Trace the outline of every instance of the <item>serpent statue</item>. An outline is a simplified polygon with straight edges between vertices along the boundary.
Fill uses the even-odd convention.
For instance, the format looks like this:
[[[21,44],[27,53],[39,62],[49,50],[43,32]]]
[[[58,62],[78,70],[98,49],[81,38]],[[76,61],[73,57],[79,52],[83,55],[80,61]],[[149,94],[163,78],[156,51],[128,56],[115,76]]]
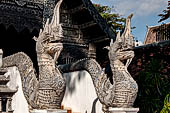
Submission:
[[[109,106],[110,107],[127,108],[132,107],[137,95],[138,90],[138,86],[134,79],[131,76],[127,69],[128,66],[132,60],[134,56],[134,52],[132,51],[133,43],[133,36],[129,33],[131,33],[130,26],[130,22],[132,15],[131,15],[127,18],[126,22],[126,26],[123,34],[120,37],[120,31],[118,34],[116,38],[116,40],[113,44],[113,40],[111,39],[110,47],[105,47],[109,50],[108,54],[110,62],[111,70],[113,74],[112,77],[113,81],[111,82],[107,76],[102,70],[101,66],[99,65],[95,59],[88,59],[90,58],[83,59],[71,64],[63,65],[59,66],[61,70],[65,73],[66,72],[76,71],[85,70],[89,73],[91,77],[98,97],[103,106],[102,110],[106,113],[108,113]],[[125,65],[124,61],[126,61]]]
[[[18,69],[20,73],[22,81],[22,87],[24,95],[29,105],[30,110],[31,109],[58,109],[61,107],[61,103],[64,96],[66,85],[65,80],[58,69],[55,64],[62,50],[63,46],[61,42],[60,42],[63,35],[61,24],[59,24],[59,9],[62,2],[62,0],[59,0],[54,10],[54,14],[52,19],[50,23],[48,19],[43,30],[40,30],[39,36],[38,38],[34,37],[34,39],[36,42],[36,47],[37,57],[39,69],[39,80],[37,80],[36,75],[36,73],[31,60],[25,53],[21,52],[12,55],[7,57],[3,58],[3,67],[7,67],[14,66],[18,67]]]
[[[59,16],[59,11],[61,4],[63,0],[59,0],[54,10],[54,14],[50,23],[48,18],[43,30],[40,30],[39,36],[38,38],[34,37],[34,39],[36,42],[36,47],[37,57],[39,69],[39,81],[36,77],[36,73],[31,60],[25,53],[21,52],[15,54],[7,57],[3,58],[3,63],[2,67],[9,67],[14,66],[18,67],[21,76],[22,82],[22,86],[24,95],[29,105],[30,109],[58,109],[61,107],[61,103],[64,96],[66,85],[65,79],[64,79],[59,70],[59,67],[62,72],[67,72],[85,70],[89,73],[91,77],[98,97],[103,106],[103,112],[108,113],[108,107],[121,107],[125,108],[132,107],[137,95],[138,88],[137,84],[133,79],[127,69],[132,60],[134,56],[134,52],[132,51],[133,43],[133,37],[130,33],[131,31],[130,26],[130,22],[132,15],[129,16],[126,22],[126,26],[123,34],[120,37],[120,31],[118,34],[115,43],[112,39],[109,47],[105,47],[109,50],[108,54],[110,61],[111,70],[113,74],[112,77],[113,82],[109,79],[101,67],[95,59],[86,58],[78,61],[71,64],[56,66],[56,62],[62,50],[63,46],[61,42],[63,35],[63,31],[59,20],[60,14]]]

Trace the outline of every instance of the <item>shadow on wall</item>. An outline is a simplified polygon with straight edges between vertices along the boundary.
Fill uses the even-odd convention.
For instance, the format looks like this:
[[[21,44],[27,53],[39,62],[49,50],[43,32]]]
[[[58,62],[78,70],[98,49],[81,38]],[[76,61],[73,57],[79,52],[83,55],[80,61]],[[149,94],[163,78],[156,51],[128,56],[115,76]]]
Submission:
[[[66,90],[62,105],[63,104],[66,108],[67,107],[71,108],[73,112],[90,113],[101,113],[102,111],[102,106],[97,97],[96,92],[94,87],[93,82],[90,75],[87,71],[75,71],[77,72],[65,73],[64,76],[66,79]]]
[[[76,77],[70,76],[73,74],[71,73],[65,73],[64,76],[66,80],[66,86],[68,90],[67,94],[65,94],[65,96],[74,94],[75,90],[76,92],[76,87],[77,81],[80,82],[81,82],[81,79],[82,81],[85,77],[85,73],[86,75],[85,71],[77,71],[73,73],[77,75]]]

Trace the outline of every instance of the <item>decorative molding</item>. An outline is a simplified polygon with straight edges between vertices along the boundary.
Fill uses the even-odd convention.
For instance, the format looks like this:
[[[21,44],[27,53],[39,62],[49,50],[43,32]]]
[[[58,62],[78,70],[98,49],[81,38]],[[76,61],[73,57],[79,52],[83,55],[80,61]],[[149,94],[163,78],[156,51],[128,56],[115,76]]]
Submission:
[[[69,10],[69,12],[73,14],[74,13],[80,12],[82,10],[86,9],[86,8],[83,4],[79,6]]]
[[[80,30],[81,29],[84,29],[98,24],[94,21],[92,21],[79,25]]]
[[[65,23],[60,24],[62,25],[62,27],[75,29],[79,29],[79,27],[80,26],[71,24]]]
[[[45,0],[1,0],[0,3],[11,4],[12,5],[16,5],[22,7],[28,7],[33,8],[37,8],[42,10],[43,8],[43,1]]]
[[[25,28],[27,28],[32,31],[34,29],[38,29],[38,30],[42,27],[43,11],[43,4],[42,0],[32,1],[34,0],[29,1],[25,0],[1,0],[0,3],[0,15],[4,15],[0,17],[0,23],[5,25],[7,27],[11,25],[13,25],[16,29],[19,32],[23,30]]]
[[[96,38],[90,39],[90,42],[97,43],[104,41],[111,40],[106,36],[101,36]]]

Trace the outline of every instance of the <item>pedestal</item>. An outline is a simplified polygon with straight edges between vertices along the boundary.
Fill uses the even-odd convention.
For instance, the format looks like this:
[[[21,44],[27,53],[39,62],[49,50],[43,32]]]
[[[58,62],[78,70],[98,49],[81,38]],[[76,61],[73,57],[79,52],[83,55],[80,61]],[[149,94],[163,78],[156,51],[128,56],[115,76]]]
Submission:
[[[67,110],[55,109],[41,110],[40,110],[35,109],[30,112],[32,113],[67,113]]]
[[[137,113],[139,110],[139,108],[109,108],[109,112],[112,113]]]

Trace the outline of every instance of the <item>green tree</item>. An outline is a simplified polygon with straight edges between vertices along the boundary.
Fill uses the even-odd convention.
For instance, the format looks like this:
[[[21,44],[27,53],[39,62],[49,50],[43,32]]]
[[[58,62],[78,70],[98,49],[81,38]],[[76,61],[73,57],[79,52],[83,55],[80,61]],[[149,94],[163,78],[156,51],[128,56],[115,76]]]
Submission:
[[[168,1],[168,5],[167,9],[163,10],[163,13],[165,14],[161,14],[157,15],[161,17],[161,19],[157,22],[161,22],[168,19],[169,17],[170,19],[170,1]]]
[[[99,4],[94,4],[95,7],[103,18],[105,19],[111,29],[115,32],[118,30],[123,30],[125,26],[125,24],[126,18],[121,17],[119,14],[112,13],[112,8],[111,8],[108,6],[103,6]]]
[[[160,113],[170,113],[170,93],[168,94],[167,94],[164,101],[164,105]]]
[[[160,112],[163,107],[164,103],[164,99],[167,93],[168,94],[170,90],[170,82],[168,78],[164,75],[161,74],[162,70],[166,67],[164,67],[161,60],[153,58],[146,66],[144,70],[140,72],[140,73],[136,78],[136,80],[138,84],[139,89],[137,98],[134,105],[136,106],[134,107],[139,107],[140,109],[139,113],[160,113]]]

